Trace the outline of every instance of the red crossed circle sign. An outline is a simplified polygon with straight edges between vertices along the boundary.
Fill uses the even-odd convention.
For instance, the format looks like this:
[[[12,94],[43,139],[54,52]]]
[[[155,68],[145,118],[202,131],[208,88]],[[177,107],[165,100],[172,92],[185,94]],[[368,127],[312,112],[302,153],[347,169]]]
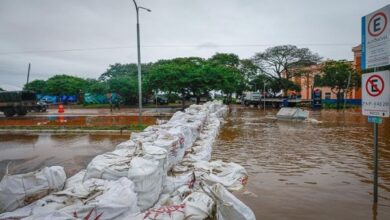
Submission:
[[[367,92],[370,96],[375,97],[381,95],[384,90],[385,86],[384,81],[382,77],[378,75],[372,75],[371,78],[370,76],[366,82],[366,83],[365,87]]]

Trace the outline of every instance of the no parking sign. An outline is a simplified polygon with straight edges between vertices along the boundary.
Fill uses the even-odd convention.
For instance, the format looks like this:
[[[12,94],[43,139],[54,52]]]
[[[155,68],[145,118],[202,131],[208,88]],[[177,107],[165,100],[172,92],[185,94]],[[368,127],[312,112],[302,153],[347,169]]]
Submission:
[[[382,71],[380,72],[363,74],[362,79],[362,88],[363,92],[362,109],[363,115],[369,116],[382,117],[390,117],[390,71]]]

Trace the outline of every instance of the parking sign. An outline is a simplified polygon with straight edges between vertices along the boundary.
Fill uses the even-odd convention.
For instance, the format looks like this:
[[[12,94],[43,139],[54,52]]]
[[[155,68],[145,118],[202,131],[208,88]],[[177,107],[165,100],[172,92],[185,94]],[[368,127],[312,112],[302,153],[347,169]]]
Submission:
[[[382,71],[380,72],[363,74],[362,79],[362,88],[363,92],[362,109],[363,115],[369,116],[384,117],[389,117],[390,113],[390,71]]]

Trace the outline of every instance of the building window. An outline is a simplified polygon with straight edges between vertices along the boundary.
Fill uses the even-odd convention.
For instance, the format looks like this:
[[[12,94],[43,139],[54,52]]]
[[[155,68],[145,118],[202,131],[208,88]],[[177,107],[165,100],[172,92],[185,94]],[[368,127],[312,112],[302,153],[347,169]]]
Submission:
[[[325,93],[325,99],[331,99],[331,94],[332,93],[329,92]]]

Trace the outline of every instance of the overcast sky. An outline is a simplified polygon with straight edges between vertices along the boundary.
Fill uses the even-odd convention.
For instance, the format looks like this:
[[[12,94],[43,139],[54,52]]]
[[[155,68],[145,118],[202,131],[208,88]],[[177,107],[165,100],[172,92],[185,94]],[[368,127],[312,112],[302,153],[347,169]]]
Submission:
[[[249,58],[269,47],[284,44],[292,44],[302,47],[307,47],[325,58],[353,60],[352,47],[360,44],[360,21],[361,17],[388,4],[388,0],[138,0],[139,4],[152,10],[152,12],[141,11],[140,17],[141,25],[142,62],[152,62],[161,59],[190,56],[198,56],[207,58],[217,52],[230,52],[238,54],[242,58]],[[46,79],[56,74],[68,74],[83,77],[96,78],[106,70],[111,63],[137,63],[136,42],[136,16],[132,0],[0,0],[0,87],[10,90],[21,88],[25,84],[28,62],[32,64],[30,81],[36,79]]]

